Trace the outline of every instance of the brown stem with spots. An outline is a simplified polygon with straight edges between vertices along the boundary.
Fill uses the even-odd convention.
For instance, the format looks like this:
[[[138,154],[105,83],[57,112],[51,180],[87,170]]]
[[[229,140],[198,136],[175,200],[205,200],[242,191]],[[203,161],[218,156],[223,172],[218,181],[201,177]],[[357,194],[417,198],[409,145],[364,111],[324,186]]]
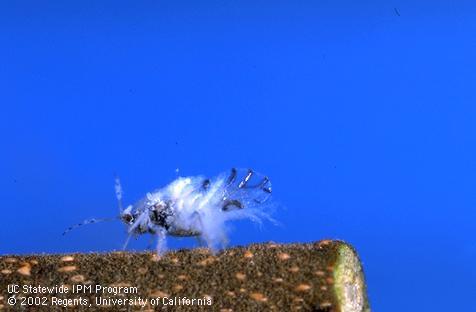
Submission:
[[[365,282],[360,262],[353,248],[344,242],[327,240],[310,244],[256,244],[245,247],[230,248],[216,255],[210,254],[205,248],[168,252],[162,259],[151,253],[116,252],[103,254],[0,256],[0,310],[20,310],[18,304],[12,308],[6,301],[11,295],[7,293],[7,285],[13,284],[51,287],[64,285],[70,291],[66,294],[42,294],[37,296],[48,297],[49,306],[35,306],[35,311],[61,310],[59,306],[51,307],[51,296],[63,299],[84,297],[92,307],[76,304],[75,310],[105,310],[103,306],[96,305],[96,297],[132,300],[120,306],[114,306],[116,302],[109,301],[111,310],[139,310],[137,298],[141,298],[145,306],[141,311],[156,311],[164,308],[164,300],[177,298],[173,305],[168,305],[165,311],[272,311],[369,312]],[[74,285],[91,286],[92,292],[72,293]],[[97,290],[96,285],[121,291],[121,295]],[[138,293],[126,293],[125,289],[134,290],[135,286]],[[195,299],[194,305],[186,305],[187,300]],[[34,296],[20,293],[15,298]],[[153,307],[151,299],[161,297]],[[198,299],[203,306],[197,307]]]

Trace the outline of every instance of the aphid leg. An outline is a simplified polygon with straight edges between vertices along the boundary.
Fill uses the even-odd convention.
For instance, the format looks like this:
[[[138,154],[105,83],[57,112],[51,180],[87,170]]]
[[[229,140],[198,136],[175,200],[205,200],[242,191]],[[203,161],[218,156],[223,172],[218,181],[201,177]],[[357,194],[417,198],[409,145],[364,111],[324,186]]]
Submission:
[[[205,246],[205,242],[201,236],[199,235],[200,236],[195,236],[196,241],[198,246],[200,247],[204,247]]]
[[[196,238],[197,242],[200,247],[207,245],[208,246],[207,240],[204,231],[204,225],[202,221],[202,219],[199,213],[200,212],[195,211],[192,215],[194,225],[192,226],[195,228],[199,229],[200,235],[196,236]]]
[[[211,227],[203,222],[202,217],[199,212],[194,212],[191,218],[194,218],[195,228],[198,228],[200,233],[197,237],[197,239],[200,244],[206,243],[207,246],[212,254],[216,254],[219,249],[227,244],[228,240],[224,231],[223,230]]]
[[[221,233],[221,237],[220,239],[222,248],[223,247],[224,247],[228,245],[229,241],[229,240],[225,232],[226,231],[222,231]]]
[[[249,181],[254,173],[251,169],[248,169],[248,173],[247,174],[241,182],[239,183],[238,188],[242,188],[247,186],[246,185]]]
[[[157,248],[156,246],[157,254],[158,256],[162,256],[165,254],[166,250],[166,229],[162,227],[161,227],[156,231],[157,235]]]
[[[149,241],[149,242],[146,248],[148,250],[152,250],[153,242],[154,242],[154,238],[151,234]]]
[[[221,230],[219,232],[212,236],[205,236],[204,239],[206,242],[210,251],[213,255],[215,255],[223,248],[227,245],[229,241],[226,235],[225,231]]]
[[[122,249],[123,251],[126,250],[127,247],[132,236],[132,234],[128,234],[128,235],[123,245]]]

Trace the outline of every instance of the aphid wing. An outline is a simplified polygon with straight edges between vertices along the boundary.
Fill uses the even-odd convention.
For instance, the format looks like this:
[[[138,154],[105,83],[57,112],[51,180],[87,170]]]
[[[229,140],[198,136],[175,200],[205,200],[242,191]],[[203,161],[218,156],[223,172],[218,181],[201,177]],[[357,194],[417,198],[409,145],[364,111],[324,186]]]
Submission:
[[[230,173],[226,175],[224,190],[224,205],[227,207],[237,209],[245,208],[251,206],[255,206],[264,203],[271,196],[271,182],[265,175],[255,172],[249,169],[233,169]]]

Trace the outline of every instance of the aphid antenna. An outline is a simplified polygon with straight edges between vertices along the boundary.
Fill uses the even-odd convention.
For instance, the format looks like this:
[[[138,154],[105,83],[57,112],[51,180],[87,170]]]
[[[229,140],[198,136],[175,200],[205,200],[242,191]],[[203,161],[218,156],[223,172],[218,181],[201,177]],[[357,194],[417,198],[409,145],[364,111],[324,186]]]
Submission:
[[[118,175],[116,173],[115,175],[115,191],[118,204],[119,211],[120,215],[123,211],[123,205],[122,201],[123,193],[121,183]]]
[[[62,235],[64,236],[65,235],[69,232],[75,229],[84,225],[95,224],[95,223],[106,222],[111,221],[120,220],[120,216],[116,217],[110,218],[94,218],[85,220],[82,222],[71,226],[64,231]]]

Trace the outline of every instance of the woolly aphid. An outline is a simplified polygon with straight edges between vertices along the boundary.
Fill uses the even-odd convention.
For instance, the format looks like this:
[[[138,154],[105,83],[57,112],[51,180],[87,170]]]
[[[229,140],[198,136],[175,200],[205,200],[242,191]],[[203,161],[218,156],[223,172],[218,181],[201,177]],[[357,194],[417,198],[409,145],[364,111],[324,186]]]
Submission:
[[[212,179],[201,176],[185,177],[179,177],[168,185],[149,193],[142,199],[124,209],[122,203],[123,192],[119,178],[116,177],[115,190],[120,212],[118,218],[127,225],[128,236],[124,246],[125,250],[131,237],[136,237],[147,233],[157,237],[157,254],[162,255],[166,250],[166,236],[185,237],[197,237],[201,242],[205,242],[213,252],[227,245],[227,221],[242,219],[249,219],[260,224],[263,218],[275,222],[266,211],[273,205],[269,202],[272,190],[269,178],[257,173],[250,169],[246,170],[233,168],[230,173],[221,174]],[[63,235],[75,228],[82,225],[106,221],[112,219],[90,219],[67,229]]]

